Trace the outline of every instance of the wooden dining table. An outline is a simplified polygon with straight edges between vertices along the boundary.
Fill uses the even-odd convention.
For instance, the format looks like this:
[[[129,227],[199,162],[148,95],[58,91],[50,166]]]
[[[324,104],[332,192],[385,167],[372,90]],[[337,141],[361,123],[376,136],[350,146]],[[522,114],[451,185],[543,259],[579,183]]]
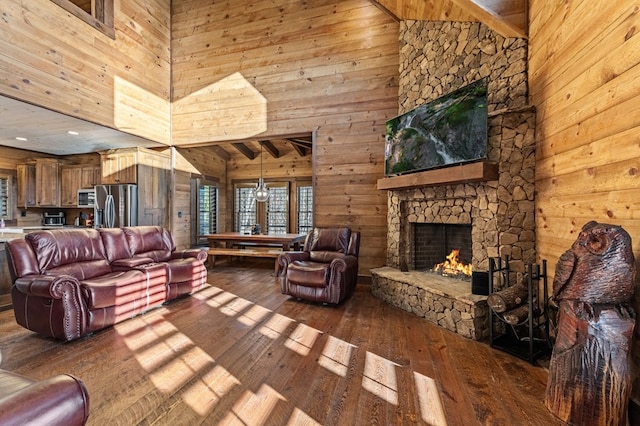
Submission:
[[[207,238],[210,247],[232,247],[235,245],[281,245],[283,251],[296,250],[300,249],[300,243],[304,242],[307,234],[284,233],[272,234],[247,234],[239,232],[223,232],[219,233],[203,235]]]

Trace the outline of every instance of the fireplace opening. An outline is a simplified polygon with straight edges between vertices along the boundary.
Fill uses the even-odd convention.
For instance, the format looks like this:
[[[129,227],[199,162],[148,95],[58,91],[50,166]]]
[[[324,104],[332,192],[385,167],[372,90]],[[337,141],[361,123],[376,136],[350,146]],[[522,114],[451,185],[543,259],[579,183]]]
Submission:
[[[429,223],[413,223],[413,229],[414,233],[413,256],[415,270],[428,271],[432,270],[434,266],[445,261],[456,249],[457,251],[457,260],[462,263],[467,264],[472,264],[472,225]]]

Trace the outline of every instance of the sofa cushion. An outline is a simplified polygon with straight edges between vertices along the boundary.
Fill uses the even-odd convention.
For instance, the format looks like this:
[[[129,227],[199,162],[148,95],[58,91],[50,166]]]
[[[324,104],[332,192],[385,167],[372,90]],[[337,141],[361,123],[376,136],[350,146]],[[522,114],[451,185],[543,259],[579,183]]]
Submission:
[[[347,253],[350,239],[351,231],[347,226],[342,228],[315,228],[311,236],[311,242],[309,247],[309,251],[329,251]]]
[[[327,276],[330,271],[330,264],[305,261],[294,261],[287,267],[287,279],[294,284],[303,284],[304,286],[315,287],[325,287],[329,281]]]
[[[166,291],[166,275],[165,268],[161,266],[153,270],[151,274],[138,270],[120,271],[114,272],[90,279],[81,281],[82,290],[84,294],[90,309],[102,308],[126,304],[128,302],[135,300],[144,300],[148,295]]]
[[[53,231],[45,230],[33,232],[26,235],[25,239],[30,243],[36,255],[37,262],[40,273],[68,273],[78,279],[92,278],[110,271],[103,243],[98,231],[94,229],[61,229]]]
[[[136,227],[128,227],[122,228],[126,238],[130,252],[133,257],[147,257],[153,259],[154,262],[162,262],[171,259],[171,252],[175,249],[175,245],[170,233],[162,227],[156,226],[138,226]]]
[[[183,258],[181,259],[175,259],[170,261],[166,264],[169,272],[169,282],[174,283],[197,280],[202,275],[203,267],[204,269],[203,263],[196,258]]]
[[[122,259],[127,259],[132,257],[124,231],[120,228],[99,228],[98,230],[101,236],[105,248],[105,252],[108,259],[111,262]]]

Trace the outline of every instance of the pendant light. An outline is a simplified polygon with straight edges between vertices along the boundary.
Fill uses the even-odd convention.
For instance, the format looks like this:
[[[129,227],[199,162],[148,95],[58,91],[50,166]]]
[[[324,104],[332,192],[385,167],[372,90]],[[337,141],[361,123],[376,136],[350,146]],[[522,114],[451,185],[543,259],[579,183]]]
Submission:
[[[262,144],[260,144],[260,175],[258,187],[254,190],[254,196],[257,202],[266,202],[268,199],[270,194],[264,183],[262,167]]]

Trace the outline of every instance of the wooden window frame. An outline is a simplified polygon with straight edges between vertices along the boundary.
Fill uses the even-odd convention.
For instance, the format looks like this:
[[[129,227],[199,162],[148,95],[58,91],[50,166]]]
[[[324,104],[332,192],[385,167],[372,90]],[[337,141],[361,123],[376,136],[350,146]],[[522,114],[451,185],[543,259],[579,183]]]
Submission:
[[[115,39],[114,16],[114,0],[92,0],[92,5],[93,13],[90,14],[69,0],[51,0],[52,2],[91,26],[113,39]]]
[[[297,219],[297,189],[298,185],[310,186],[313,188],[311,177],[300,177],[298,178],[280,178],[265,179],[266,187],[275,186],[288,186],[288,212],[287,233],[296,233],[298,228]],[[233,189],[233,196],[231,213],[234,217],[232,227],[233,231],[241,232],[240,228],[237,224],[236,197],[236,190],[237,186],[241,186],[245,188],[254,188],[258,185],[255,180],[243,179],[235,179],[231,182]],[[261,229],[266,233],[267,227],[266,220],[265,203],[256,203],[256,221],[261,225]],[[315,223],[315,198],[314,196],[312,209],[313,223]]]

